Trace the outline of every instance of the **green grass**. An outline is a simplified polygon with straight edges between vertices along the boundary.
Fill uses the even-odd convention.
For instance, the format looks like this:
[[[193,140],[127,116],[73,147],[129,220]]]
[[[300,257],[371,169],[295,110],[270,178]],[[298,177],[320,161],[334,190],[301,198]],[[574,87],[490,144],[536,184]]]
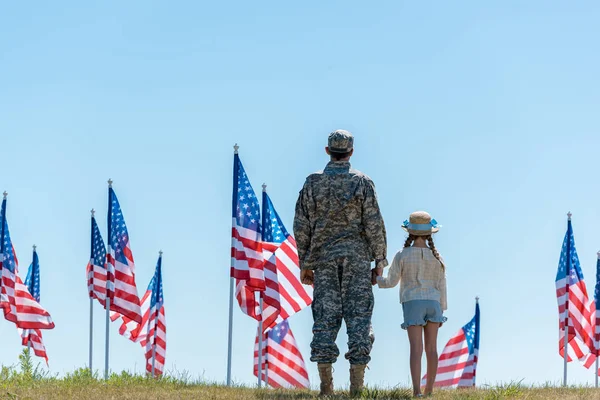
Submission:
[[[305,390],[299,391],[248,388],[242,386],[226,387],[222,385],[208,383],[201,379],[192,379],[187,373],[175,373],[159,379],[123,372],[111,375],[106,381],[86,369],[79,369],[63,377],[52,376],[38,366],[34,366],[31,358],[25,350],[21,356],[19,365],[14,367],[3,367],[0,371],[0,400],[8,399],[21,400],[29,399],[60,400],[66,399],[81,400],[93,399],[112,400],[122,399],[126,400],[157,399],[164,400],[187,399],[205,399],[226,400],[249,399],[267,400],[272,399],[292,400],[299,399],[317,399],[317,392]],[[538,387],[529,387],[516,382],[489,387],[485,386],[474,390],[438,390],[432,398],[441,400],[460,399],[470,400],[525,399],[571,400],[578,399],[600,399],[600,390],[588,387],[577,387],[561,388],[548,384]],[[401,387],[383,389],[366,387],[361,399],[411,399],[411,389]],[[332,399],[347,399],[347,392],[337,390]]]

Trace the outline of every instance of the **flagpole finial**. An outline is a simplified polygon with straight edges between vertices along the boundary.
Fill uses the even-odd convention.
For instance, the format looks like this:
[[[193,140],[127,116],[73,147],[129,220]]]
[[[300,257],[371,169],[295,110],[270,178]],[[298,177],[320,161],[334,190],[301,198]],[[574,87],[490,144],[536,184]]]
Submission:
[[[263,192],[266,192],[267,185],[265,184],[267,183],[263,183],[262,186]]]
[[[161,249],[159,252],[159,257],[162,257],[163,253],[163,252]]]
[[[570,211],[567,213],[568,218],[569,222],[571,220],[572,214]]]
[[[477,296],[476,296],[475,300],[476,298],[476,303],[479,303],[480,298],[481,297]]]
[[[234,154],[238,154],[239,146],[238,147],[237,143],[233,146],[234,148]]]
[[[95,215],[95,209],[92,208],[90,212],[91,212],[91,216],[94,217]]]
[[[3,199],[6,199],[8,195],[8,193],[9,192],[5,191],[3,193]]]
[[[109,187],[110,188],[112,188],[113,181],[111,181],[113,180],[109,178],[108,182],[107,180]]]
[[[597,252],[598,259],[600,259],[600,251]]]
[[[33,251],[35,252],[37,247],[35,244],[31,247],[33,247]]]

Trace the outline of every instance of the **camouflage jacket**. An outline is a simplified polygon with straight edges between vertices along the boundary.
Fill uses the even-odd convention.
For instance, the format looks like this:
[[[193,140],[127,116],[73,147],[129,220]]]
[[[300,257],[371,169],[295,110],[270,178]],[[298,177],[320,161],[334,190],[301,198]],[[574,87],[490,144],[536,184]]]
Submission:
[[[386,256],[387,248],[385,227],[378,204],[374,184],[370,178],[359,171],[352,169],[348,161],[330,161],[324,170],[308,176],[296,202],[294,225],[294,233],[297,244],[301,269],[314,269],[319,263],[345,256],[371,261],[376,260],[385,260],[383,266],[387,265]]]

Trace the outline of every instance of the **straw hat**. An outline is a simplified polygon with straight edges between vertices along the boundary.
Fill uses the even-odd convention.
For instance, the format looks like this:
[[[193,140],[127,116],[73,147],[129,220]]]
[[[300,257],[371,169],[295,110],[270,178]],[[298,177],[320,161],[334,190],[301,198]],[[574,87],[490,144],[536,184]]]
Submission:
[[[424,211],[419,211],[411,213],[409,220],[404,221],[401,228],[410,234],[417,236],[427,236],[432,234],[438,232],[441,225],[438,225],[437,221],[431,218],[430,214]]]

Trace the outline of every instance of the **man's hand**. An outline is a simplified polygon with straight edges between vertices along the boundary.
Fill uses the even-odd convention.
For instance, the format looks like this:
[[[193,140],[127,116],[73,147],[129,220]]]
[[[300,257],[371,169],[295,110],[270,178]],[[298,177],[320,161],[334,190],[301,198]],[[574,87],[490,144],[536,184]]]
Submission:
[[[314,271],[312,270],[301,270],[300,279],[302,283],[306,285],[310,285],[314,284]]]
[[[383,267],[376,267],[372,269],[371,274],[371,281],[372,285],[376,285],[377,283],[377,278],[378,276],[382,276],[383,272]]]

